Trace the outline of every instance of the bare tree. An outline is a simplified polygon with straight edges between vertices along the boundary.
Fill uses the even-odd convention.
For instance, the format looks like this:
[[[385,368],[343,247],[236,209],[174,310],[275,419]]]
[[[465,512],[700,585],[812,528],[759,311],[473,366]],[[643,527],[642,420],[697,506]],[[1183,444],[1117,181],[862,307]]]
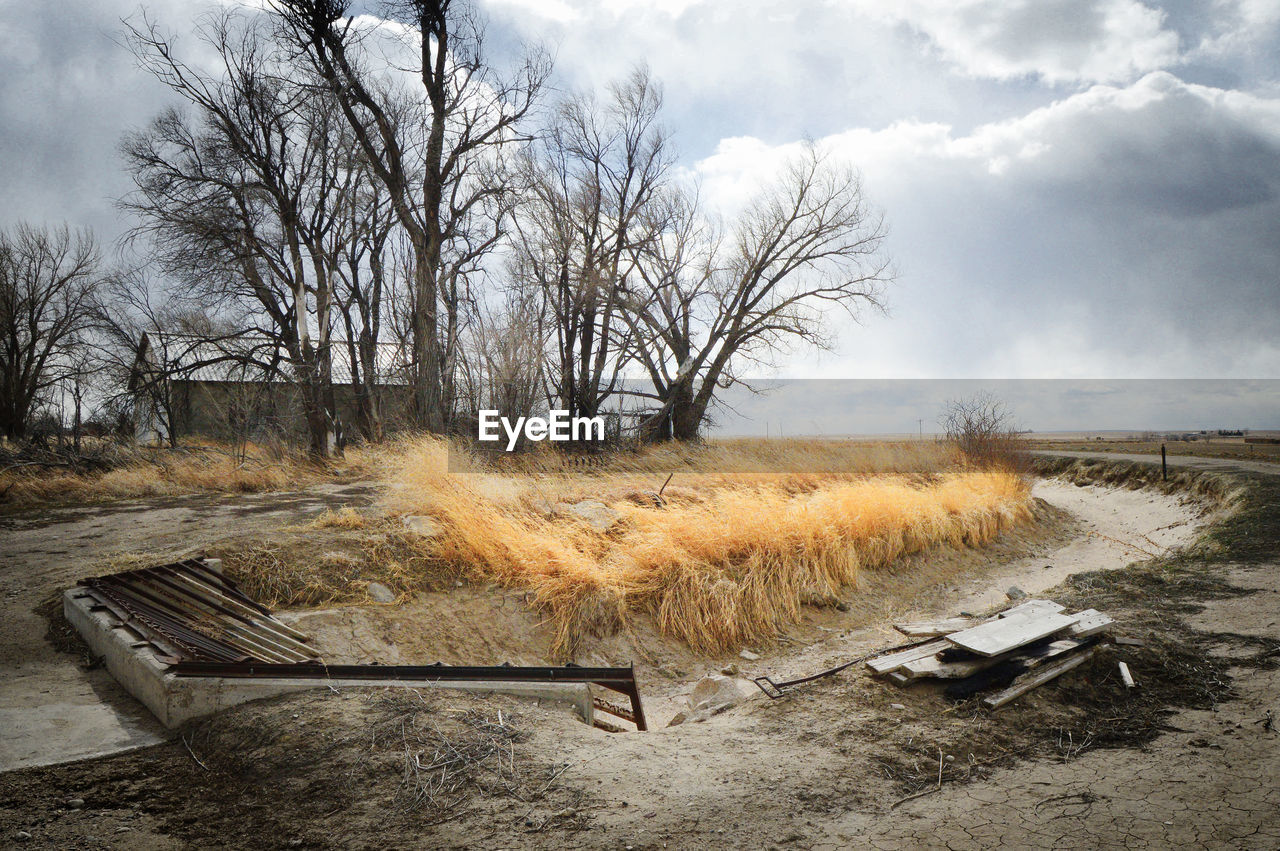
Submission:
[[[389,292],[399,284],[395,262],[394,241],[398,235],[395,218],[383,188],[368,175],[358,148],[347,143],[347,182],[343,189],[343,226],[336,234],[340,241],[334,250],[337,258],[334,301],[343,329],[349,369],[349,382],[355,404],[355,425],[365,441],[380,442],[384,434],[382,383],[394,366],[381,353],[384,317],[390,305]]]
[[[453,390],[462,317],[471,278],[503,237],[503,223],[515,196],[502,171],[503,149],[523,138],[518,127],[533,106],[550,70],[544,53],[532,51],[509,76],[501,77],[484,57],[484,29],[477,13],[465,0],[400,0],[389,6],[393,18],[409,26],[405,38],[415,55],[411,70],[421,87],[414,93],[391,82],[391,70],[362,47],[369,33],[356,25],[346,0],[271,0],[282,31],[330,90],[375,176],[387,191],[391,209],[408,237],[413,256],[411,313],[415,407],[421,424],[434,431],[446,430],[453,413]]]
[[[510,267],[518,285],[541,293],[542,314],[551,346],[548,373],[551,395],[574,416],[595,416],[617,388],[631,348],[632,325],[624,315],[636,254],[647,248],[662,230],[653,212],[674,165],[667,135],[659,120],[663,94],[646,69],[640,68],[610,87],[604,103],[589,94],[574,95],[561,104],[547,133],[525,156],[526,198],[516,217],[515,259]]]
[[[740,215],[726,234],[700,214],[696,196],[671,197],[662,218],[665,237],[648,242],[636,256],[637,285],[628,297],[625,314],[636,330],[636,357],[651,378],[660,407],[645,426],[650,437],[696,438],[718,391],[741,381],[744,367],[761,364],[794,345],[831,346],[825,314],[831,310],[856,318],[862,308],[882,309],[882,289],[891,279],[888,261],[880,251],[885,232],[882,220],[867,204],[856,172],[829,159],[811,144]]]
[[[174,382],[189,378],[193,372],[210,367],[260,360],[270,354],[239,343],[246,320],[236,315],[212,316],[199,294],[185,294],[166,287],[144,265],[118,270],[104,280],[95,290],[93,370],[102,380],[101,396],[105,405],[132,424],[135,436],[150,431],[176,448],[181,435],[180,400],[174,397]]]
[[[43,394],[78,371],[75,347],[93,322],[92,290],[105,274],[95,241],[89,231],[72,232],[68,227],[42,228],[23,223],[0,232],[0,374],[0,433],[12,440],[24,438],[35,406]]]
[[[137,188],[121,205],[141,218],[132,237],[149,237],[164,271],[218,302],[252,306],[266,323],[244,331],[276,341],[285,352],[299,389],[313,454],[324,457],[334,450],[335,406],[331,370],[334,287],[344,184],[351,174],[335,142],[334,103],[318,96],[308,81],[295,79],[289,56],[264,33],[261,20],[249,14],[226,11],[206,18],[196,35],[221,61],[218,73],[198,70],[176,57],[173,42],[149,22],[128,26],[130,45],[146,69],[194,108],[194,118],[174,109],[164,111],[145,131],[129,134],[121,147]]]
[[[948,439],[954,443],[969,460],[982,465],[1017,466],[1021,457],[1019,435],[1013,413],[1006,403],[989,392],[983,391],[966,398],[947,400],[940,422]]]
[[[538,295],[516,289],[507,294],[507,299],[496,307],[477,305],[469,331],[461,371],[460,389],[466,401],[466,410],[495,409],[510,417],[530,416],[546,406],[545,385],[545,338],[537,317],[535,301]]]

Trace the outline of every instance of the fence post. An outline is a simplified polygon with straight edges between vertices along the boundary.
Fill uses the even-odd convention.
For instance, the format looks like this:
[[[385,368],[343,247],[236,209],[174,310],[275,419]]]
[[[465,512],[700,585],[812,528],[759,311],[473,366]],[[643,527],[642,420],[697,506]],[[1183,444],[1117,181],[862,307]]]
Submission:
[[[1166,444],[1162,442],[1161,448],[1162,470],[1162,481],[1167,481],[1167,467],[1166,448]]]

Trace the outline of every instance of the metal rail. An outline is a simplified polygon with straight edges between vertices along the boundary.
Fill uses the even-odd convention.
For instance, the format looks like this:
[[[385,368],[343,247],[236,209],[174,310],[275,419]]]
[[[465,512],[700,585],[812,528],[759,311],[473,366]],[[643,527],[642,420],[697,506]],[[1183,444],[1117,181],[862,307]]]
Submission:
[[[815,674],[783,682],[776,682],[768,676],[760,676],[753,679],[758,688],[771,700],[781,699],[788,689],[827,677],[874,658],[890,653],[918,646],[936,639],[928,638],[921,641],[915,641],[875,651]]]
[[[620,693],[628,697],[631,704],[631,717],[618,715],[632,721],[638,731],[646,731],[647,727],[633,666],[623,668],[564,666],[531,666],[371,665],[350,665],[303,662],[287,663],[182,661],[171,666],[170,671],[178,676],[191,677],[380,680],[413,682],[447,681],[545,683],[588,683]]]

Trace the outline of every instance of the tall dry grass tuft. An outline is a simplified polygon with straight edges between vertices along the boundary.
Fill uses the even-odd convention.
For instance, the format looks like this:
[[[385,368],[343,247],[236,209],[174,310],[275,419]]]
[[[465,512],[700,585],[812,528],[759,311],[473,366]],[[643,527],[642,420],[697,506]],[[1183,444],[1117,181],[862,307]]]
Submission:
[[[250,445],[238,454],[212,443],[173,449],[130,447],[115,447],[96,458],[93,469],[79,468],[70,462],[54,460],[0,464],[0,491],[5,509],[20,509],[36,506],[185,494],[197,492],[246,493],[293,489],[360,474],[373,456],[363,449],[349,450],[340,467],[315,462],[300,453],[289,453]]]
[[[631,498],[640,482],[653,482],[653,454],[590,472],[527,474],[449,473],[444,442],[420,439],[400,446],[398,470],[390,471],[386,508],[393,513],[429,514],[441,523],[442,534],[421,544],[433,560],[480,578],[530,590],[553,624],[557,651],[571,656],[585,634],[619,628],[632,611],[652,612],[660,630],[703,652],[714,653],[769,639],[799,618],[802,604],[835,602],[842,589],[857,585],[860,571],[880,569],[899,557],[942,542],[955,546],[984,544],[1010,524],[1030,517],[1028,488],[1018,476],[1003,471],[941,470],[940,455],[904,459],[903,466],[935,472],[890,473],[872,463],[874,476],[858,471],[857,445],[845,444],[845,472],[726,475],[737,450],[748,455],[741,466],[755,464],[757,448],[714,447],[691,455],[676,498],[663,507],[650,500]],[[620,520],[605,533],[552,509],[557,500],[588,496],[605,501],[619,514]],[[548,471],[556,461],[547,454],[533,461]],[[800,445],[777,452],[810,453],[811,446]]]

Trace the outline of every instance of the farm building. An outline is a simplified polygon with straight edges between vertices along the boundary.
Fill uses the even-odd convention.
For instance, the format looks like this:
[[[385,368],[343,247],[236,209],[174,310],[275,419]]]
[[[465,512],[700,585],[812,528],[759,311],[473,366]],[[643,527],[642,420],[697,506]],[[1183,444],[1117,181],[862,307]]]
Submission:
[[[153,332],[142,335],[136,352],[128,386],[134,405],[134,433],[139,443],[160,443],[196,435],[225,440],[295,439],[306,433],[299,383],[282,347],[266,337],[235,336],[216,340],[190,334]],[[337,430],[352,438],[358,435],[363,410],[373,403],[384,422],[396,422],[404,418],[409,401],[408,368],[403,346],[382,342],[375,348],[375,377],[367,382],[358,358],[353,372],[351,346],[344,340],[331,343],[331,371],[334,388],[332,417]]]

